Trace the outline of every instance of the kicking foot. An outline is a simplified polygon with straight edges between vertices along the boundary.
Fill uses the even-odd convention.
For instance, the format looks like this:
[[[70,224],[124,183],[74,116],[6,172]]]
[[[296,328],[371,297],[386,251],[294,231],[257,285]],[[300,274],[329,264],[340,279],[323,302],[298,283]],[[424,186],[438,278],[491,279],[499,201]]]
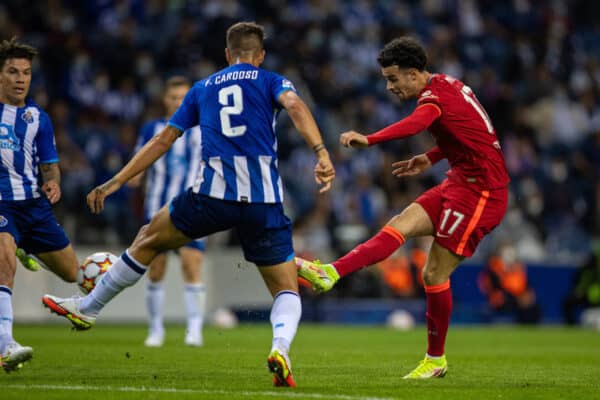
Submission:
[[[49,308],[51,312],[68,319],[73,325],[75,330],[87,330],[93,327],[97,318],[95,317],[87,315],[79,311],[79,307],[80,297],[62,298],[50,295],[43,295],[42,302],[45,307]]]
[[[330,290],[340,278],[339,274],[332,264],[322,264],[319,260],[311,261],[296,257],[295,262],[298,269],[298,275],[308,281],[312,286],[315,291],[321,292],[325,292]]]

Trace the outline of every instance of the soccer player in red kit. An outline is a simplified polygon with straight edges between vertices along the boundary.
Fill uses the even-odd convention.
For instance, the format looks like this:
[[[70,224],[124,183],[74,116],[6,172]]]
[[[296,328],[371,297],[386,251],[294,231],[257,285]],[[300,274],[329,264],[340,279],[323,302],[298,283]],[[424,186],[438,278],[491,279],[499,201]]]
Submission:
[[[331,264],[296,259],[299,275],[309,281],[317,291],[328,291],[340,277],[385,259],[409,238],[430,235],[434,238],[423,273],[426,296],[426,314],[428,338],[428,348],[424,360],[404,378],[422,378],[443,377],[447,370],[444,347],[452,306],[452,297],[449,277],[463,259],[472,255],[480,241],[501,222],[507,207],[509,179],[502,153],[492,122],[470,88],[460,81],[449,76],[431,73],[426,70],[427,56],[422,46],[413,38],[401,37],[386,44],[378,58],[382,74],[387,82],[387,89],[403,100],[417,98],[417,108],[407,118],[370,135],[363,135],[354,131],[344,132],[339,139],[345,147],[367,147],[381,142],[408,137],[427,130],[434,136],[437,146],[427,152],[393,164],[395,177],[413,176],[423,172],[443,158],[447,159],[451,168],[443,182],[425,192],[398,215],[394,217],[374,236]]]

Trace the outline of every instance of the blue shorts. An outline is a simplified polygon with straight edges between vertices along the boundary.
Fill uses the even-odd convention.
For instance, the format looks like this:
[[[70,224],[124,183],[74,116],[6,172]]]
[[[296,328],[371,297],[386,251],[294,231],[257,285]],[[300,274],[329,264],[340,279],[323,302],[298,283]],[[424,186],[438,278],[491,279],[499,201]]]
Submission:
[[[64,231],[57,221],[53,213],[49,201],[44,197],[17,201],[8,201],[4,200],[0,201],[0,232],[7,232],[12,235],[18,247],[23,248],[27,253],[37,254],[65,249],[70,243]]]
[[[194,238],[204,237],[213,233],[233,228],[237,231],[243,250],[245,259],[259,266],[275,265],[293,259],[294,255],[292,240],[291,222],[284,214],[282,204],[248,203],[221,200],[195,193],[190,188],[173,199],[169,206],[170,216],[175,227],[187,236]]]
[[[206,248],[206,238],[199,238],[201,239],[196,239],[183,246],[184,247],[192,249],[195,249],[200,251],[205,252]],[[145,219],[145,224],[148,224],[150,221],[150,219],[146,218]]]
[[[183,247],[194,249],[204,252],[206,249],[206,241],[205,237],[200,239],[196,239],[192,241],[184,246]]]

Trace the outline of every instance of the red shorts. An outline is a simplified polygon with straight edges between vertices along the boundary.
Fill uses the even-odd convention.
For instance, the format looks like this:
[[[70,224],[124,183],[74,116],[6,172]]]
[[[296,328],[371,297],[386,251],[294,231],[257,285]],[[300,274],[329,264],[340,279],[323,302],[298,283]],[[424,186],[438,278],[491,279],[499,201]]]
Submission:
[[[496,227],[501,221],[507,209],[508,197],[508,188],[482,191],[460,183],[452,182],[447,179],[424,193],[415,201],[424,208],[433,223],[435,231],[434,236],[436,242],[443,247],[461,256],[468,257],[472,256],[482,238]]]

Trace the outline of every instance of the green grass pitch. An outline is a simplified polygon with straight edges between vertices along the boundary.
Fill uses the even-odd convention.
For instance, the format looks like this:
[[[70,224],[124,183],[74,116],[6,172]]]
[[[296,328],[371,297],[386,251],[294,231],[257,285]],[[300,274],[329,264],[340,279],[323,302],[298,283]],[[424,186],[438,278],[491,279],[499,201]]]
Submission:
[[[104,400],[157,399],[329,399],[337,400],[430,399],[600,399],[600,332],[565,328],[451,327],[447,345],[449,371],[444,379],[421,381],[405,381],[400,378],[415,366],[425,352],[425,331],[423,327],[405,333],[376,327],[301,325],[291,353],[297,388],[273,388],[266,366],[266,357],[270,347],[271,327],[266,324],[245,325],[233,330],[205,329],[205,347],[189,348],[183,345],[183,326],[169,326],[165,346],[157,349],[146,349],[142,344],[146,331],[145,326],[114,326],[101,324],[88,332],[73,332],[65,325],[16,325],[15,336],[22,343],[34,347],[34,359],[18,372],[0,375],[1,399],[100,399]]]

